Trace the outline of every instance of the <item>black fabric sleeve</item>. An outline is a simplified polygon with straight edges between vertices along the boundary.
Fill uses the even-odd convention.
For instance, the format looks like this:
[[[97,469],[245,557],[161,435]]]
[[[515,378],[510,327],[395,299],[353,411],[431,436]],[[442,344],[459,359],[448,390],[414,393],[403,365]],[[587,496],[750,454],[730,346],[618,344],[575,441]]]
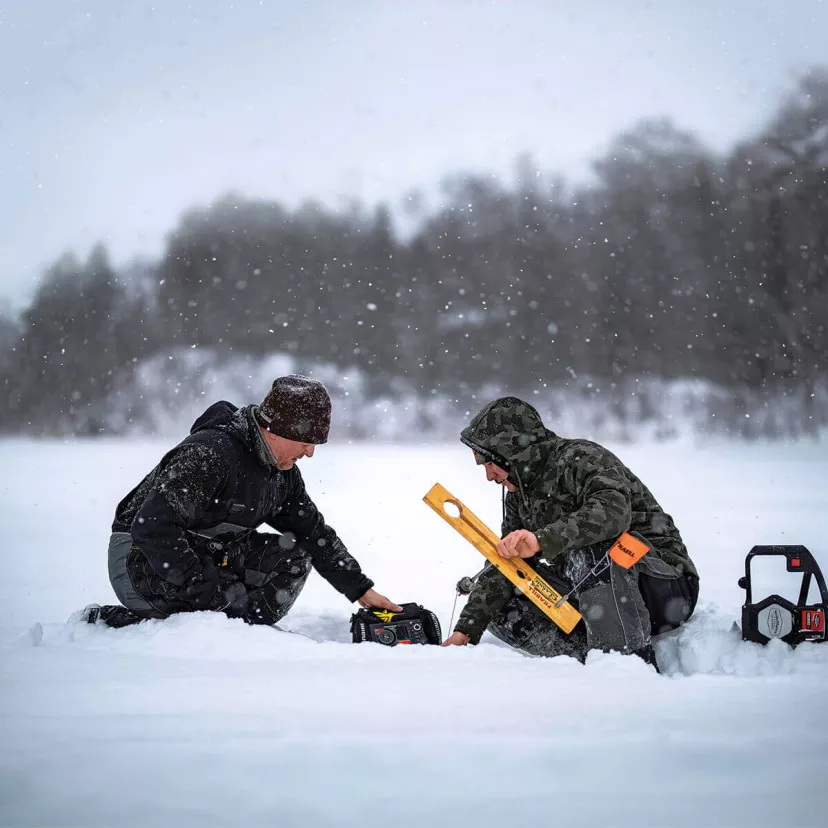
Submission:
[[[375,584],[363,574],[357,561],[347,550],[333,528],[326,524],[324,518],[308,495],[300,471],[295,468],[287,497],[281,508],[265,522],[285,536],[293,536],[298,546],[308,554],[316,571],[350,601],[355,601]]]
[[[187,541],[186,529],[193,527],[223,486],[228,474],[226,462],[218,452],[201,443],[182,446],[158,474],[150,491],[138,510],[130,528],[130,533],[135,544],[142,552],[153,569],[160,577],[176,586],[181,586],[202,571],[201,562]]]

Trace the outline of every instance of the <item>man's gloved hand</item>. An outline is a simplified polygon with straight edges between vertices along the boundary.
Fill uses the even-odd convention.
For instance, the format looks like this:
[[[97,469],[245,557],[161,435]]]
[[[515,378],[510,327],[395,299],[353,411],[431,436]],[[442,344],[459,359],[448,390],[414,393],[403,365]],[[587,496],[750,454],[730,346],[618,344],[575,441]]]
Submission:
[[[203,563],[201,572],[196,573],[183,587],[180,597],[195,610],[206,610],[219,609],[225,604],[223,586],[216,566],[208,561]]]
[[[237,579],[229,583],[223,579],[223,602],[222,608],[229,617],[240,617],[247,611],[248,605],[248,594],[246,586]]]

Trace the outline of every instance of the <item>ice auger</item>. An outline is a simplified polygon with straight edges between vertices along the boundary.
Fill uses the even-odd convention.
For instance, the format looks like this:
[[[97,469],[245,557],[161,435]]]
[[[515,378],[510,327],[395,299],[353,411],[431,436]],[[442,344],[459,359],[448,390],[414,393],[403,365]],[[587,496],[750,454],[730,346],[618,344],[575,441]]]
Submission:
[[[746,590],[745,602],[742,608],[742,639],[766,644],[772,639],[778,638],[794,647],[803,642],[824,642],[828,637],[826,630],[826,613],[828,609],[828,591],[824,577],[815,559],[805,546],[798,545],[777,545],[773,546],[754,546],[745,558],[745,574],[738,582],[739,586]],[[802,575],[799,595],[796,605],[776,593],[754,603],[751,585],[751,563],[757,556],[785,556],[787,572]],[[807,603],[812,577],[817,584],[821,599],[820,603]]]

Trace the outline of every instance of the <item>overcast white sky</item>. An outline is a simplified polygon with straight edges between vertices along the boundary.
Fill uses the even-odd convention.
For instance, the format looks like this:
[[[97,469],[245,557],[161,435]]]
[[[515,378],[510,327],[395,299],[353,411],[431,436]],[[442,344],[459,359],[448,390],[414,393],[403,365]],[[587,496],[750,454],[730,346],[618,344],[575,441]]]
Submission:
[[[397,202],[411,187],[433,187],[443,173],[472,168],[510,175],[517,153],[531,151],[544,169],[582,177],[613,134],[644,116],[668,115],[720,150],[762,124],[799,71],[828,59],[828,0],[529,0],[462,2],[455,0],[224,2],[205,0],[0,0],[0,296],[18,307],[27,300],[45,265],[69,247],[84,255],[95,240],[104,240],[119,264],[136,254],[157,255],[184,208],[209,202],[228,189],[294,204],[308,196],[334,204],[344,197]]]

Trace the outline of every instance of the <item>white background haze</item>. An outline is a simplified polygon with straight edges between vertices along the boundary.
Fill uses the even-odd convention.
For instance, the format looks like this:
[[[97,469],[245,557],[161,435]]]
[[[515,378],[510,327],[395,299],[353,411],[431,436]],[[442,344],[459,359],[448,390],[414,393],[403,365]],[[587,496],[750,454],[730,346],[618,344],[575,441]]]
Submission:
[[[640,0],[577,2],[330,2],[213,2],[113,3],[108,0],[4,0],[0,5],[0,295],[19,308],[28,300],[44,266],[69,247],[84,255],[95,241],[105,241],[117,265],[137,254],[156,255],[183,210],[231,190],[294,204],[311,197],[336,205],[353,198],[399,204],[413,187],[433,192],[442,174],[473,169],[508,177],[518,153],[531,152],[541,168],[581,180],[614,134],[645,116],[667,116],[721,150],[762,124],[799,73],[825,59],[828,6],[823,0],[705,0],[659,3]]]

